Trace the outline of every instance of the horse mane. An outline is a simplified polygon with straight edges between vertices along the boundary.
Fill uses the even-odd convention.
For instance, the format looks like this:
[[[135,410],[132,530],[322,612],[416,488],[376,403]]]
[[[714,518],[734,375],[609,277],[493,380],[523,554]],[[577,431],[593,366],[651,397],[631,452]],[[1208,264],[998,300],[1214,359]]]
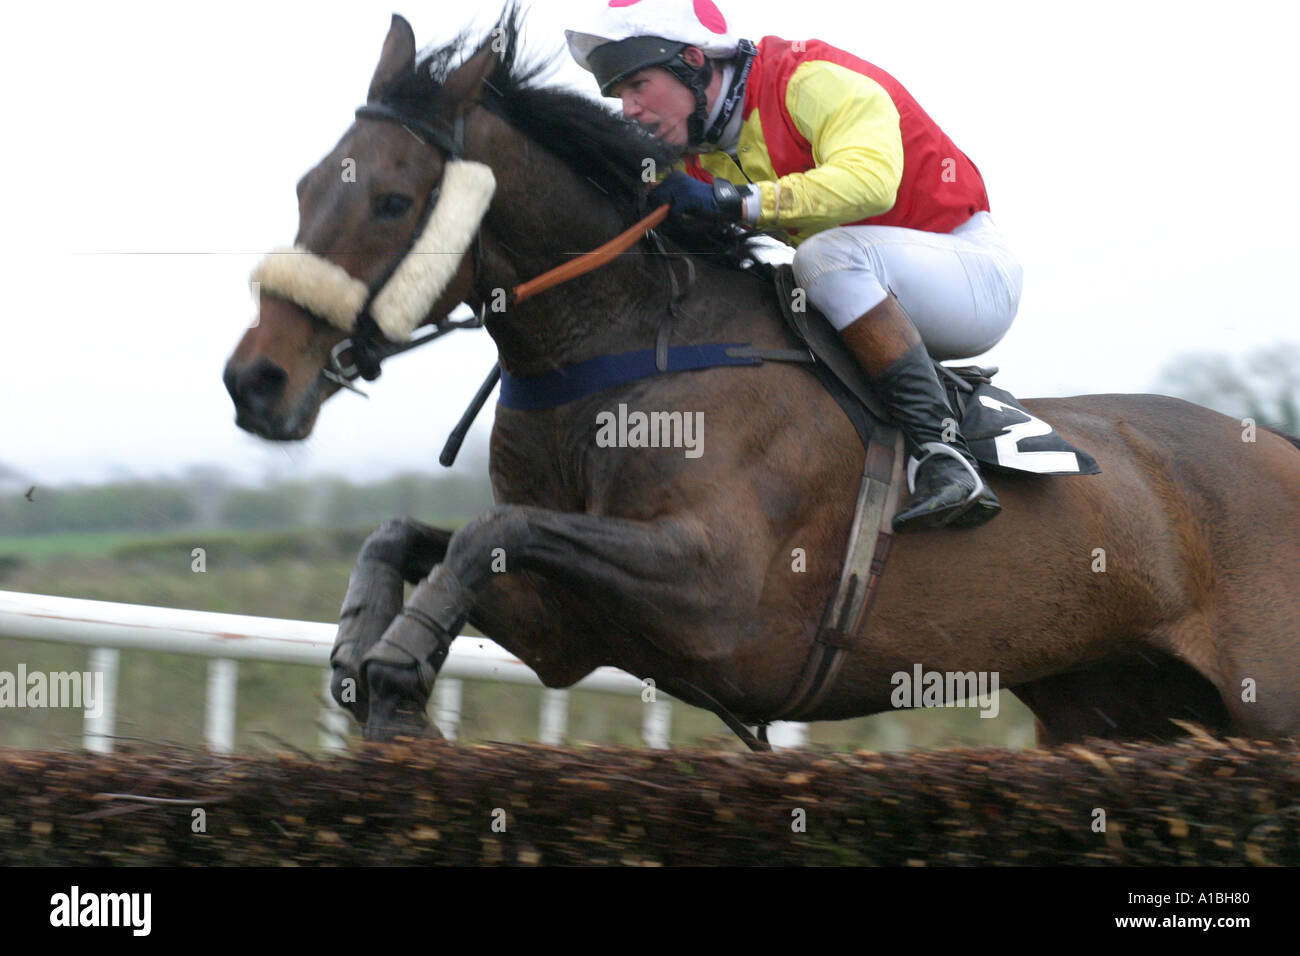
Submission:
[[[679,157],[636,124],[576,91],[539,85],[556,57],[523,59],[519,43],[521,10],[510,0],[489,36],[474,44],[466,30],[440,47],[422,53],[413,72],[394,80],[381,96],[382,102],[407,114],[435,123],[450,110],[444,83],[460,63],[490,40],[502,46],[487,82],[481,104],[529,139],[551,152],[579,176],[589,181],[608,198],[629,225],[649,213],[646,184],[642,178],[645,160],[652,160],[657,168],[668,169]],[[725,224],[698,220],[688,223],[679,220],[668,221],[658,230],[683,251],[737,268],[750,268],[756,262],[749,249],[757,234]]]

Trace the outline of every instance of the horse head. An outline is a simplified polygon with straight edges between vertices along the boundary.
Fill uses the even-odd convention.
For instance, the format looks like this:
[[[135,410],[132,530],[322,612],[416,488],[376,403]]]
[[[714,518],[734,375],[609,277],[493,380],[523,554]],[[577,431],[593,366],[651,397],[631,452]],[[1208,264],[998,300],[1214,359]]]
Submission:
[[[259,295],[258,320],[245,334],[226,365],[225,382],[237,408],[237,425],[271,440],[295,440],[308,436],[323,401],[358,377],[376,378],[380,360],[401,350],[416,326],[437,324],[420,342],[458,326],[445,318],[462,301],[474,308],[498,346],[501,367],[513,374],[534,374],[605,352],[626,341],[629,330],[654,335],[671,281],[663,261],[647,255],[625,256],[555,294],[507,307],[506,291],[616,236],[646,214],[647,172],[672,164],[673,153],[633,124],[579,93],[532,82],[549,69],[548,59],[519,63],[519,12],[508,5],[494,29],[475,47],[462,36],[417,58],[412,29],[395,15],[363,107],[336,147],[299,182],[300,227],[293,249],[270,254],[253,274]]]
[[[435,236],[432,250],[419,245],[423,233],[428,246],[442,186],[451,173],[451,132],[480,93],[497,55],[486,43],[460,66],[427,85],[418,106],[400,103],[401,87],[411,87],[417,65],[414,35],[408,22],[395,14],[369,87],[366,104],[331,152],[298,181],[299,224],[293,247],[270,254],[253,274],[258,318],[243,336],[225,366],[224,381],[235,405],[238,426],[272,440],[298,440],[309,436],[323,402],[359,374],[340,365],[354,363],[366,378],[376,377],[378,361],[419,326],[438,322],[470,295],[475,263],[463,250],[453,263]],[[419,267],[433,263],[442,270],[435,289]],[[480,175],[475,184],[480,194],[492,192],[491,175]],[[363,343],[370,349],[371,374],[358,352]],[[451,224],[472,235],[478,222]]]

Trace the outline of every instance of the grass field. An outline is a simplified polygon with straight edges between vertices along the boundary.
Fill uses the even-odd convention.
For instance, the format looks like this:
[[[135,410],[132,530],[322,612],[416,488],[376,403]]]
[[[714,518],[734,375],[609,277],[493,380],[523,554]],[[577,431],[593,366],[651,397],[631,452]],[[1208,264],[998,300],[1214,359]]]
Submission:
[[[357,550],[371,528],[343,528],[305,531],[193,531],[163,536],[58,533],[47,540],[0,538],[0,588],[91,599],[328,622],[335,621]],[[960,745],[1033,746],[1033,718],[1024,706],[1004,692],[998,717],[984,720],[972,707],[894,713],[813,725],[810,739],[814,748],[892,750]],[[124,651],[119,682],[118,734],[197,745],[202,741],[207,662],[200,658]],[[240,665],[236,743],[241,750],[274,745],[277,739],[308,750],[318,747],[316,720],[321,701],[324,671],[302,666],[246,663]],[[541,689],[507,685],[468,683],[465,688],[460,740],[526,742],[536,740]],[[575,691],[569,703],[568,742],[638,746],[642,703],[635,698]],[[0,709],[0,745],[31,747],[79,747],[82,722],[80,711]],[[85,670],[86,650],[20,641],[0,641],[0,671],[14,671],[20,661],[31,671]],[[673,707],[673,744],[744,748],[714,715],[681,704]],[[193,571],[193,548],[204,548],[206,571]]]

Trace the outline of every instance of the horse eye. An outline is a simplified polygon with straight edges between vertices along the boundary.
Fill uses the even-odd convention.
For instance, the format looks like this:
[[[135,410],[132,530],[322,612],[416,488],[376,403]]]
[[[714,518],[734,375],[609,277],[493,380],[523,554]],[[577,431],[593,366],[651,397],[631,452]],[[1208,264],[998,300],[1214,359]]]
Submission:
[[[395,219],[403,216],[412,208],[413,200],[408,196],[396,193],[388,193],[377,198],[373,205],[373,213],[376,218],[385,219]]]

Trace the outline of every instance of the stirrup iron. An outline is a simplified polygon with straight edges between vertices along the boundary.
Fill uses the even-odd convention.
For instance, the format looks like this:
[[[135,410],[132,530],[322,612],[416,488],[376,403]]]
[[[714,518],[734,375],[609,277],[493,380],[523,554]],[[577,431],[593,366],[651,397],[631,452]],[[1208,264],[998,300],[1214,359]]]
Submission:
[[[985,491],[985,485],[981,475],[965,456],[952,445],[940,442],[927,442],[919,446],[919,450],[926,452],[920,459],[909,456],[907,463],[907,481],[909,493],[915,493],[915,476],[921,465],[937,455],[947,455],[959,461],[975,481],[975,488],[962,504],[971,504]]]

